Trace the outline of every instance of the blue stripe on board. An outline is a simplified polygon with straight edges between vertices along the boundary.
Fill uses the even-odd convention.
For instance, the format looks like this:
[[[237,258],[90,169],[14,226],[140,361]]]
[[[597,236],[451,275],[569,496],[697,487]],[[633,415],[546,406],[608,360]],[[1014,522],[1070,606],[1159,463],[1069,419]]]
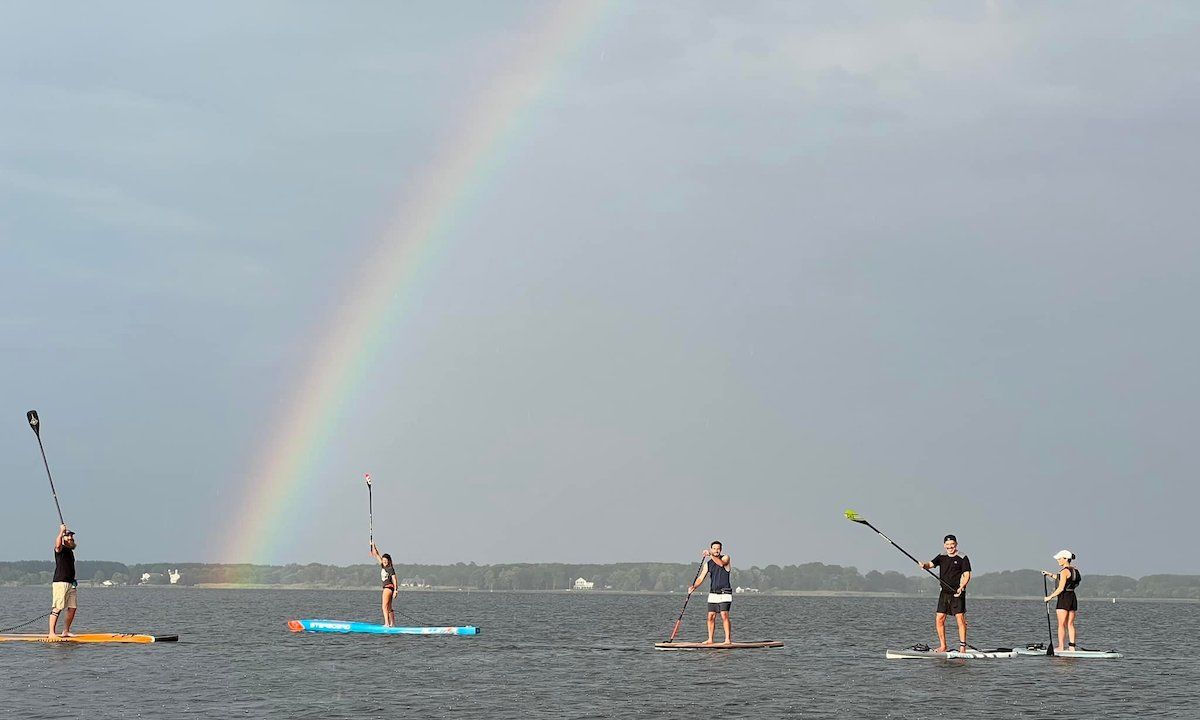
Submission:
[[[352,633],[360,633],[386,635],[475,635],[480,633],[479,628],[471,626],[433,627],[389,627],[369,623],[345,621],[312,619],[292,621],[305,631],[312,632],[339,633],[345,634]]]

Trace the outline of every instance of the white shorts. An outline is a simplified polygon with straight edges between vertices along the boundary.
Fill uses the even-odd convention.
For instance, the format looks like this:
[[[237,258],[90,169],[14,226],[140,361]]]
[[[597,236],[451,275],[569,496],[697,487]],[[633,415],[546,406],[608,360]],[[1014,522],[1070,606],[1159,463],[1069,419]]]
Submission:
[[[708,596],[708,603],[707,608],[710,613],[722,612],[725,613],[730,612],[732,600],[732,595],[727,593],[712,593],[710,592]]]

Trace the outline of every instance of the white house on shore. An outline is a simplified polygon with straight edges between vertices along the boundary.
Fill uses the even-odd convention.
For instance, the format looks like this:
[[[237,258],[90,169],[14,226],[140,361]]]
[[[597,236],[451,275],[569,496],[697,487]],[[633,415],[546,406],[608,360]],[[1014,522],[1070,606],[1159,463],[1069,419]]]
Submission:
[[[574,581],[573,588],[575,590],[589,590],[594,589],[594,582],[588,581],[581,577]]]
[[[151,573],[147,572],[142,574],[139,585],[164,584],[177,584],[182,576],[178,569],[169,570],[165,573]]]

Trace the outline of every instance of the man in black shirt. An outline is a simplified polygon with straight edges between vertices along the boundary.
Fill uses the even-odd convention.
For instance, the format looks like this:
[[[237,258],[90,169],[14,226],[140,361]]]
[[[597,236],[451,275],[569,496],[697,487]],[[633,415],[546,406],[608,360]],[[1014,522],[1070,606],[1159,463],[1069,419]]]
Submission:
[[[921,568],[928,569],[938,566],[941,588],[935,618],[935,624],[940,646],[933,652],[948,652],[945,624],[947,614],[955,616],[960,640],[959,651],[967,651],[967,637],[966,602],[965,591],[971,577],[971,566],[968,556],[958,554],[957,540],[954,535],[949,534],[944,537],[945,553],[937,555],[932,561],[921,563]]]
[[[76,592],[77,585],[75,571],[75,561],[73,551],[76,546],[74,534],[62,523],[55,544],[55,569],[52,585],[52,611],[49,617],[49,639],[54,640],[61,638],[57,633],[59,615],[63,609],[67,610],[64,629],[61,637],[71,637],[70,629],[76,614],[77,607]]]

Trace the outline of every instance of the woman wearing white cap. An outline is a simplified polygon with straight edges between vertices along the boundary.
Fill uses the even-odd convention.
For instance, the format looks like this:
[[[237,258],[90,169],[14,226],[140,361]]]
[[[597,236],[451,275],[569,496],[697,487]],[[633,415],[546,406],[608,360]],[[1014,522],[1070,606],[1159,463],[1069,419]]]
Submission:
[[[1050,577],[1058,576],[1058,583],[1054,592],[1044,598],[1046,604],[1057,597],[1056,611],[1058,622],[1058,644],[1057,651],[1076,650],[1076,633],[1075,622],[1078,605],[1075,590],[1082,580],[1081,572],[1071,564],[1076,556],[1069,550],[1064,549],[1053,555],[1062,569],[1056,574],[1043,571],[1043,575]],[[1064,647],[1064,639],[1069,633],[1069,647]]]

